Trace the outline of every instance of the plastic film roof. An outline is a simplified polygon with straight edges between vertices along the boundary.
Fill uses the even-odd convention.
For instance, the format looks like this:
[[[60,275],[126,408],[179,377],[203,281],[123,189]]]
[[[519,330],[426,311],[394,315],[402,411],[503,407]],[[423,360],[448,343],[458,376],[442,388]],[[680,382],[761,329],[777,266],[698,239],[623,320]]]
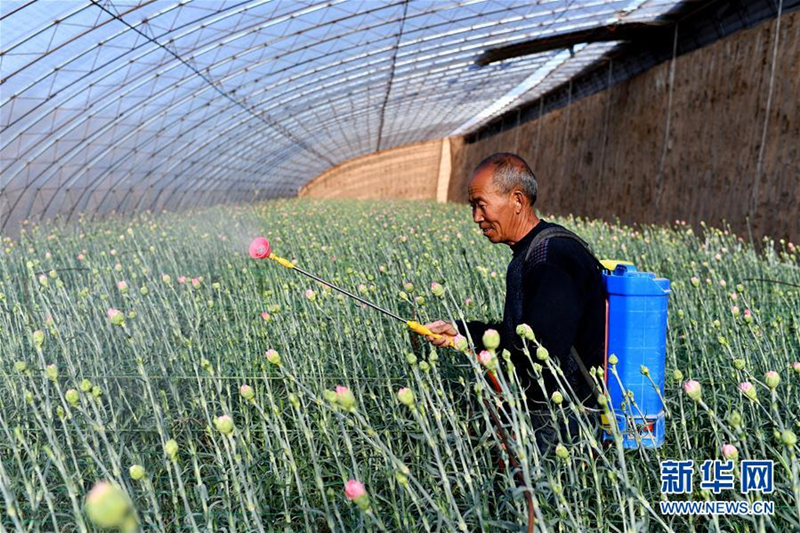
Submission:
[[[488,48],[614,23],[653,20],[675,6],[676,0],[566,0],[514,2],[494,0],[453,1],[435,0],[386,1],[334,0],[324,2],[269,0],[231,1],[50,1],[28,2],[4,0],[0,4],[0,165],[0,232],[22,218],[43,216],[167,209],[296,194],[299,188],[324,170],[345,160],[376,151],[472,130],[511,106],[530,100],[565,81],[607,52],[615,43],[579,44],[570,51],[556,50],[476,67],[475,59]]]

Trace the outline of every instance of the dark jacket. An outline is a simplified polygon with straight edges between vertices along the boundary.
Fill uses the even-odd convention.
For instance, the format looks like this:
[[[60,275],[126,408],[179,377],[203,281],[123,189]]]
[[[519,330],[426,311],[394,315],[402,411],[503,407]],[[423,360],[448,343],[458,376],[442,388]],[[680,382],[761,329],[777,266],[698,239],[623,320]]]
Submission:
[[[526,390],[530,410],[546,409],[545,403],[556,387],[556,382],[548,370],[543,371],[547,395],[543,394],[532,373],[531,363],[521,350],[522,340],[516,333],[516,326],[523,323],[530,325],[537,339],[559,363],[569,383],[587,407],[595,406],[596,402],[590,386],[570,352],[570,347],[574,345],[586,368],[603,365],[605,333],[605,302],[600,268],[591,254],[578,242],[569,238],[555,237],[544,240],[529,252],[528,248],[536,235],[545,229],[559,225],[541,220],[530,232],[512,247],[513,257],[508,266],[506,284],[506,295],[503,320],[502,324],[490,324],[474,321],[465,324],[477,349],[483,349],[481,339],[485,329],[495,328],[501,335],[501,348],[509,350],[519,381]],[[464,333],[464,324],[459,321],[455,326]],[[535,362],[535,354],[531,348],[531,356]]]

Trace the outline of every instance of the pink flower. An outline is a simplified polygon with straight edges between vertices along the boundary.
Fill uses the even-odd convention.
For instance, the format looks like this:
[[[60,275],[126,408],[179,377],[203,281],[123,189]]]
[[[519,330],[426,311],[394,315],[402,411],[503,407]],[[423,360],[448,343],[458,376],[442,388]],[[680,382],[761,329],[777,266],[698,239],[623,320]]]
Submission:
[[[110,252],[111,255],[114,256],[116,255],[116,251],[115,249],[111,249]]]
[[[738,456],[738,451],[736,447],[730,444],[726,444],[722,446],[722,453],[725,458],[730,459],[736,459]]]
[[[52,258],[52,254],[48,251],[47,253],[46,251],[45,257],[46,259],[50,259]]]
[[[754,386],[749,382],[742,382],[739,386],[740,391],[747,397],[751,400],[756,401],[757,399],[757,392]]]
[[[472,305],[473,301],[471,298],[466,298],[465,301],[465,305],[468,307]]]
[[[198,287],[200,284],[200,280],[197,278],[192,278],[191,282],[194,287]]]
[[[184,284],[186,281],[186,277],[184,276],[180,276],[179,278],[178,276],[178,281],[180,284]]]
[[[269,257],[271,250],[270,243],[265,237],[261,236],[252,241],[249,247],[249,254],[252,258],[257,259],[263,259]]]
[[[345,487],[345,493],[346,497],[350,500],[355,500],[365,495],[366,491],[364,486],[361,482],[351,479],[346,482]]]
[[[796,361],[792,364],[793,371],[800,373],[800,362]]]
[[[494,357],[492,353],[486,350],[482,350],[479,354],[479,360],[483,365],[488,367],[492,362]]]
[[[738,295],[736,292],[732,292],[730,295],[731,300],[733,301],[737,301],[738,299]]]
[[[698,401],[701,396],[701,387],[700,383],[694,380],[689,380],[684,383],[684,390],[687,395],[693,400]]]
[[[54,321],[52,317],[48,315],[45,320],[48,325],[52,324]]]
[[[270,314],[267,312],[262,312],[261,314],[261,318],[265,321],[269,321],[270,319]]]
[[[117,287],[121,292],[126,293],[128,290],[128,286],[126,282],[124,281],[120,281],[117,283]]]
[[[725,288],[727,284],[725,280],[723,279],[719,281],[719,285],[724,288]]]
[[[78,254],[77,259],[77,260],[81,262],[84,261],[85,256],[82,254]]]
[[[349,388],[345,386],[337,385],[335,389],[336,394],[341,396],[342,395],[346,394],[349,390]]]

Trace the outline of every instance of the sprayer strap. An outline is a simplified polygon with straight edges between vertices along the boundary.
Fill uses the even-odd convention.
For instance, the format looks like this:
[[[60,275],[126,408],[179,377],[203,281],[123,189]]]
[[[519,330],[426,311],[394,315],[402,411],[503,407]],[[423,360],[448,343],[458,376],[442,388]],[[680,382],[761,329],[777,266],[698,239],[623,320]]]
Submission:
[[[527,249],[525,259],[528,260],[532,251],[536,249],[542,242],[548,239],[557,237],[568,238],[579,243],[591,257],[598,267],[603,271],[604,267],[596,257],[587,243],[577,235],[564,227],[558,226],[553,226],[543,230],[534,237]]]
[[[595,396],[595,398],[599,397],[602,393],[601,392],[592,378],[586,367],[574,346],[570,346],[570,353],[573,358],[576,362],[582,374],[590,388],[592,392]]]

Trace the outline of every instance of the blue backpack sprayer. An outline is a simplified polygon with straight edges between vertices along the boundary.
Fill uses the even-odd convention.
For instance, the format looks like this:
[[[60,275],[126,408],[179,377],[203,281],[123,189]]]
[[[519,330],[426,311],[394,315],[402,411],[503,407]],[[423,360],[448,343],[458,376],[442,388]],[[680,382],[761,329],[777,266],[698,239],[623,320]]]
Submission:
[[[607,298],[607,321],[606,360],[604,376],[610,399],[609,403],[614,420],[604,417],[605,440],[611,439],[610,424],[615,422],[622,434],[624,448],[636,448],[640,443],[642,447],[653,448],[661,446],[665,438],[664,390],[668,299],[670,292],[670,281],[648,272],[640,272],[632,265],[605,261],[602,276],[603,285]],[[617,362],[613,370],[609,368],[608,359],[611,354],[616,356]]]
[[[670,281],[648,272],[639,272],[631,262],[611,260],[597,260],[586,242],[572,232],[560,226],[554,226],[541,231],[530,244],[528,253],[544,240],[551,238],[567,238],[577,242],[595,259],[601,269],[603,288],[606,298],[604,382],[608,392],[610,417],[602,415],[601,420],[604,430],[604,440],[612,440],[612,423],[621,431],[624,448],[636,448],[640,445],[650,448],[662,446],[665,436],[664,391],[668,297],[670,292]],[[592,389],[600,393],[574,347],[570,352]],[[616,357],[616,363],[608,367],[611,356]]]

